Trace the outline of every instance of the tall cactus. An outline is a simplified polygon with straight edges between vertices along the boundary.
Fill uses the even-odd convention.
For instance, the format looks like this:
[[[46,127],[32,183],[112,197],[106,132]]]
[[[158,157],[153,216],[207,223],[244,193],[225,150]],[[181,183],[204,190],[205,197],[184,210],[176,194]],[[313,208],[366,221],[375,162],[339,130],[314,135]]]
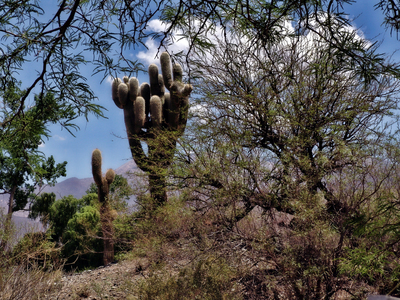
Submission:
[[[166,171],[172,160],[177,140],[183,133],[187,122],[189,102],[189,96],[192,90],[192,85],[182,83],[183,72],[180,65],[175,64],[171,72],[171,63],[169,54],[165,52],[161,54],[160,60],[162,75],[158,73],[158,68],[154,63],[149,66],[149,73],[150,85],[144,82],[139,88],[139,82],[135,77],[129,78],[125,76],[123,80],[116,78],[112,85],[112,97],[117,107],[123,109],[125,124],[132,156],[138,167],[149,175],[149,181],[150,193],[157,206],[161,205],[167,201],[166,184]],[[147,156],[142,147],[141,141],[147,142],[148,148]],[[165,94],[165,86],[171,92]]]
[[[107,265],[114,260],[114,244],[113,239],[114,229],[112,221],[113,221],[112,213],[111,208],[109,201],[109,191],[111,183],[113,182],[115,177],[115,173],[112,169],[108,169],[104,178],[102,175],[102,157],[100,149],[95,149],[92,153],[92,172],[94,180],[98,188],[98,199],[101,205],[100,210],[103,240],[104,249],[103,254],[103,264]]]

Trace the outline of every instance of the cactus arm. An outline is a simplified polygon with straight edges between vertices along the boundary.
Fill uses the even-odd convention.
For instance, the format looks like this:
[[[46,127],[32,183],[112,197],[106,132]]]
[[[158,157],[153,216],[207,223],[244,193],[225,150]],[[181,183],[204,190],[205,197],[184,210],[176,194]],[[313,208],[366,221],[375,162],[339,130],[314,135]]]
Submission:
[[[164,83],[168,90],[170,90],[171,87],[173,82],[171,74],[171,66],[170,57],[168,53],[167,52],[163,52],[160,57],[160,62],[162,71],[163,79]]]
[[[129,100],[127,104],[124,108],[124,117],[125,125],[128,137],[129,138],[135,135],[135,118],[133,105],[135,105],[130,101]]]
[[[134,127],[134,131],[132,131],[136,134],[140,133],[141,130],[144,126],[146,118],[145,109],[145,99],[144,101],[143,97],[137,97],[136,101],[135,101],[133,109],[134,111],[135,120]]]
[[[120,83],[118,87],[118,95],[119,101],[122,107],[124,108],[127,104],[128,100],[129,88],[127,84],[125,83]]]
[[[121,108],[122,109],[123,107],[120,102],[119,100],[118,91],[118,87],[121,82],[122,82],[119,78],[115,78],[112,83],[112,98],[117,107]]]
[[[101,185],[102,183],[102,173],[101,169],[102,161],[101,151],[99,149],[95,149],[92,153],[92,172],[94,180],[97,186]]]
[[[155,64],[151,64],[148,69],[150,84],[151,91],[151,95],[158,95],[160,94],[159,77],[158,68]]]
[[[189,101],[188,96],[186,97],[184,97],[182,102],[183,102],[181,106],[179,118],[179,125],[178,127],[179,135],[182,135],[186,127],[188,117]]]
[[[170,99],[166,103],[166,122],[171,130],[178,130],[180,134],[182,134],[187,122],[187,118],[188,104],[189,100],[188,98],[192,90],[192,86],[190,84],[186,84],[182,83],[183,71],[181,66],[177,64],[173,66],[172,72],[171,74],[171,69],[170,56],[165,52],[161,55],[160,59],[164,82],[167,88],[170,92]]]
[[[158,96],[159,96],[162,101],[162,103],[164,103],[165,87],[163,78],[162,74],[159,74],[158,76],[159,92]]]
[[[129,97],[130,101],[134,102],[139,93],[139,83],[137,79],[138,78],[133,77],[131,78],[130,78],[128,83],[129,87]]]
[[[139,139],[137,138],[132,137],[127,140],[129,140],[129,144],[132,156],[136,164],[143,172],[147,172],[147,173],[151,172],[151,166],[150,168],[151,163],[149,159],[146,155],[144,151],[141,143]]]
[[[110,184],[114,181],[115,177],[115,173],[114,170],[110,169],[108,169],[106,173],[106,180],[108,185],[112,185]]]
[[[150,110],[152,125],[153,128],[158,129],[160,128],[162,120],[162,103],[160,97],[156,95],[155,95],[151,97],[150,102]]]
[[[174,81],[182,82],[183,75],[183,71],[181,66],[179,64],[175,64],[173,67],[173,77]]]
[[[170,99],[170,93],[167,93],[163,96],[165,96],[165,101],[163,107],[163,114],[164,122],[167,124],[169,124],[169,113],[171,108]]]
[[[147,83],[142,83],[140,87],[140,91],[139,96],[143,97],[143,98],[145,101],[145,105],[146,109],[145,110],[146,121],[147,123],[147,118],[149,114],[150,110],[150,102],[151,94],[150,85]]]

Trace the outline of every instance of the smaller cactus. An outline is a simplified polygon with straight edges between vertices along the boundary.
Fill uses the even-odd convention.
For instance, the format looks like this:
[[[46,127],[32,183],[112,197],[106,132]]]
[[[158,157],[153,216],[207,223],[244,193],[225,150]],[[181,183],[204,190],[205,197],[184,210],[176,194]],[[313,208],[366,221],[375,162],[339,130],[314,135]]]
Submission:
[[[104,178],[102,175],[102,157],[100,149],[95,149],[92,153],[92,172],[94,180],[98,188],[98,199],[101,205],[100,212],[104,245],[103,260],[103,264],[107,265],[114,260],[114,245],[113,240],[114,230],[112,221],[115,217],[113,212],[111,209],[109,201],[109,191],[111,183],[113,182],[115,177],[115,173],[112,169],[108,169]]]

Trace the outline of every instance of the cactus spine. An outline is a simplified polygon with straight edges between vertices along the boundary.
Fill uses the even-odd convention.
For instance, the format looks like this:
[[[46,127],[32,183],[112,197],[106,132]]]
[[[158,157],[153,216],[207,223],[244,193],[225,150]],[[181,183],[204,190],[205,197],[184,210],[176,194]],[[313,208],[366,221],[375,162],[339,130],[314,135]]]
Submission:
[[[113,223],[112,224],[113,218],[111,208],[109,201],[109,191],[111,183],[114,181],[115,176],[115,172],[111,169],[107,170],[105,177],[102,176],[102,157],[100,149],[95,149],[92,153],[92,172],[94,180],[98,188],[98,199],[101,205],[100,210],[101,221],[103,238],[104,247],[103,258],[103,264],[107,265],[114,260],[114,249],[113,236],[114,232]]]
[[[124,119],[132,156],[138,167],[149,175],[150,194],[157,205],[161,205],[167,201],[166,186],[166,171],[172,160],[177,140],[183,133],[187,122],[189,103],[189,97],[192,90],[192,85],[182,83],[183,72],[180,65],[174,65],[171,72],[171,62],[169,54],[165,52],[160,57],[162,74],[159,74],[158,67],[153,63],[148,68],[150,84],[144,82],[140,87],[137,78],[129,78],[125,76],[123,80],[116,78],[112,84],[112,98],[118,108],[124,109]],[[141,141],[147,142],[148,148],[148,155],[146,155],[141,145]],[[165,93],[166,87],[170,93]]]

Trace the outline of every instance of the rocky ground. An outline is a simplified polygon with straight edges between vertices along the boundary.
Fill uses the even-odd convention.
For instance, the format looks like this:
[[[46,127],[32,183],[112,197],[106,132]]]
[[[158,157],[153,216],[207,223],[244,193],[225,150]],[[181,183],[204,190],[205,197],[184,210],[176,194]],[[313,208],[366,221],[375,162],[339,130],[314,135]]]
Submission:
[[[87,270],[80,273],[64,274],[56,284],[55,292],[51,298],[54,299],[66,300],[79,299],[97,300],[104,299],[123,299],[132,300],[137,298],[130,293],[134,288],[135,283],[146,275],[146,260],[136,259],[131,261],[124,261],[114,264],[92,270]]]

